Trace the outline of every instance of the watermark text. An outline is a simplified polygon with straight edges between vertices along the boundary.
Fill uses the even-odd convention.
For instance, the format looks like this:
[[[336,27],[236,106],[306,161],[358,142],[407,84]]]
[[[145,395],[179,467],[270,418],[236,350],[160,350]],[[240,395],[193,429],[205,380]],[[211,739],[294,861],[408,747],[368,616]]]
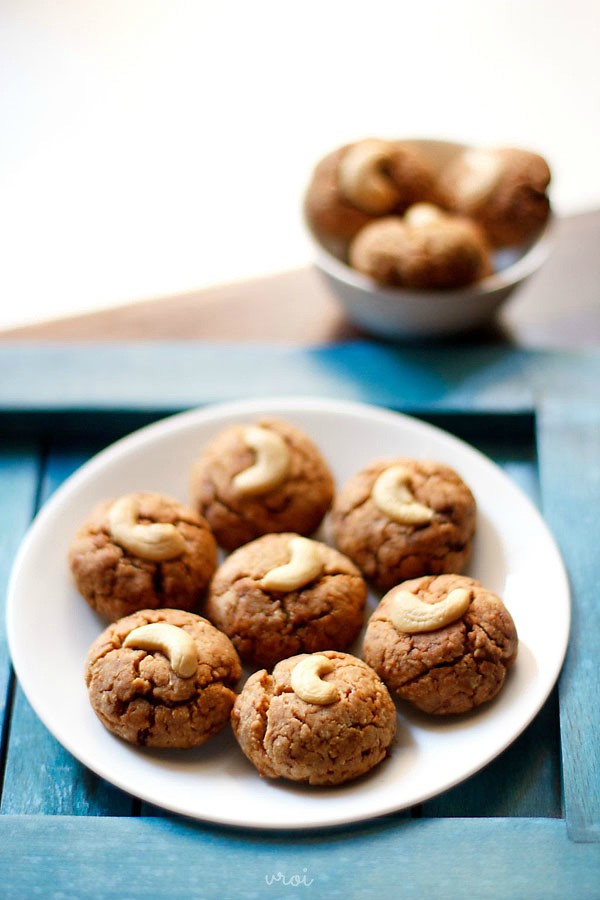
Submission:
[[[314,879],[308,877],[307,868],[303,868],[302,875],[298,874],[293,874],[288,877],[283,873],[279,872],[265,876],[266,885],[270,886],[276,884],[293,887],[305,886],[309,886],[313,883]]]

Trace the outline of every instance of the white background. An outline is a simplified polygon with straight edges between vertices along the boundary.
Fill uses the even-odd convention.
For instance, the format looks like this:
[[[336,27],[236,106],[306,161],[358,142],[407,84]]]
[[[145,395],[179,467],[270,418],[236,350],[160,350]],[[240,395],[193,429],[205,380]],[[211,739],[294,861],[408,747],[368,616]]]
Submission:
[[[206,0],[194,3],[177,0],[1,0],[0,17],[0,328],[305,265],[311,255],[300,212],[302,193],[314,161],[337,145],[369,135],[438,137],[484,144],[515,144],[543,152],[553,168],[553,203],[560,214],[600,207],[600,4],[593,0],[422,0],[418,3],[341,0]]]

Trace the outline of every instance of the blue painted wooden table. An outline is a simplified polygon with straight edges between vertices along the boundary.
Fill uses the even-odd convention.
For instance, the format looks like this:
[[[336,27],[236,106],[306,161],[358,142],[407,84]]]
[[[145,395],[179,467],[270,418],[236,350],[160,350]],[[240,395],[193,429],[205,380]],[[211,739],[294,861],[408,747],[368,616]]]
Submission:
[[[55,488],[90,455],[138,426],[191,406],[251,396],[297,394],[362,400],[423,417],[463,437],[491,456],[539,505],[560,546],[570,576],[574,609],[570,646],[559,684],[529,728],[497,759],[463,784],[413,809],[359,826],[309,833],[243,832],[166,816],[103,782],[71,757],[40,724],[11,673],[3,627],[0,636],[0,708],[3,778],[0,823],[0,898],[185,898],[338,897],[600,898],[600,757],[598,735],[600,703],[600,605],[596,596],[600,575],[598,511],[600,507],[600,354],[528,352],[496,347],[395,348],[364,341],[312,350],[256,345],[159,344],[113,345],[6,345],[0,349],[0,569],[3,595],[15,551],[33,515]]]

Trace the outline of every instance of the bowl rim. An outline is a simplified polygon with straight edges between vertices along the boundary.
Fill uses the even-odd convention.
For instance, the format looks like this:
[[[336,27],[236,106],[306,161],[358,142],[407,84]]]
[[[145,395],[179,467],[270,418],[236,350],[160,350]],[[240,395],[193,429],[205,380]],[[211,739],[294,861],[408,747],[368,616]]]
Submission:
[[[362,274],[327,251],[316,239],[312,238],[315,251],[316,265],[328,275],[357,289],[370,293],[376,292],[380,295],[396,301],[398,297],[434,295],[450,301],[459,297],[472,296],[473,298],[483,296],[495,291],[514,286],[523,281],[537,270],[549,258],[555,223],[554,219],[551,215],[542,231],[520,258],[506,268],[469,285],[457,289],[407,288],[383,285],[366,275]]]

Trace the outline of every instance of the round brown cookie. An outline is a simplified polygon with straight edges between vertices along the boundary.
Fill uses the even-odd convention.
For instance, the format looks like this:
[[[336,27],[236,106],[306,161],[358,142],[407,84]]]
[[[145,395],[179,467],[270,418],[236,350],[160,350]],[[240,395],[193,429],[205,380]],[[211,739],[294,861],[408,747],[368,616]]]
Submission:
[[[258,423],[233,425],[221,432],[204,450],[192,469],[190,486],[192,503],[208,521],[220,545],[227,550],[232,550],[264,534],[293,531],[306,536],[315,531],[329,507],[333,497],[334,484],[330,470],[318,449],[302,431],[287,422],[272,418],[263,418]],[[261,454],[249,445],[247,435],[255,432],[257,427],[275,442],[275,464],[284,463],[275,484],[248,490],[237,486],[238,476],[261,467]],[[264,454],[265,461],[273,461],[268,447]]]
[[[548,165],[542,157],[529,151],[513,148],[473,149],[466,150],[450,162],[440,175],[439,187],[447,207],[474,219],[481,225],[492,244],[499,247],[520,244],[533,239],[547,221],[550,211],[550,203],[547,192],[551,177]]]
[[[270,667],[280,660],[295,654],[330,648],[344,650],[356,639],[363,625],[366,594],[366,585],[359,571],[348,558],[327,545],[290,533],[266,535],[240,548],[230,555],[218,569],[212,581],[204,612],[213,623],[230,637],[242,659],[254,666]]]
[[[470,284],[492,273],[492,268],[488,248],[482,232],[476,224],[463,217],[447,213],[431,204],[419,203],[410,208],[404,218],[389,216],[373,222],[361,229],[351,244],[349,251],[349,261],[354,268],[380,283],[415,289],[454,289]]]
[[[363,226],[374,219],[373,215],[357,209],[341,195],[337,180],[338,163],[350,145],[338,149],[324,157],[315,168],[305,196],[304,211],[307,224],[318,241],[335,256],[345,259],[348,244]]]
[[[407,144],[397,141],[383,141],[368,138],[342,147],[324,157],[316,166],[305,196],[305,216],[310,229],[322,245],[337,257],[345,260],[349,243],[359,230],[378,216],[393,212],[400,213],[412,204],[421,201],[435,201],[437,197],[435,178],[432,170],[420,152]],[[374,147],[373,165],[364,165],[364,160],[352,163],[352,156],[368,147]],[[360,180],[358,193],[352,190],[343,171],[349,160],[352,164],[352,181]],[[374,173],[380,188],[371,198],[369,190],[362,189],[360,182],[368,188]]]
[[[458,575],[424,576],[404,583],[386,593],[369,621],[365,636],[362,657],[377,672],[393,693],[425,712],[438,715],[465,713],[494,697],[504,684],[507,669],[516,659],[518,640],[514,623],[500,598],[473,579]],[[457,619],[433,631],[410,633],[401,632],[393,623],[395,599],[399,591],[406,591],[417,596],[425,605],[444,603],[447,597],[458,588],[468,592],[468,608]]]
[[[396,710],[387,689],[373,670],[360,660],[348,654],[334,651],[325,651],[319,654],[296,656],[278,663],[270,676],[264,669],[251,676],[236,701],[232,714],[233,731],[244,753],[262,775],[318,785],[340,784],[362,775],[384,759],[395,736]],[[309,699],[324,691],[334,692],[322,703]],[[300,663],[305,668],[301,676],[297,668]]]
[[[450,467],[434,461],[400,458],[373,462],[349,480],[335,499],[331,515],[331,524],[335,542],[339,549],[355,562],[368,580],[381,590],[386,590],[406,579],[422,575],[461,571],[470,558],[475,527],[476,505],[470,489]],[[423,509],[429,520],[413,522],[398,521],[375,501],[374,496],[383,473],[391,474],[398,470],[406,474],[404,493]],[[402,500],[402,488],[391,492],[391,499]]]
[[[92,512],[73,540],[69,552],[69,562],[77,588],[93,609],[112,621],[140,609],[171,607],[189,610],[197,608],[216,566],[216,543],[205,520],[195,512],[172,499],[155,493],[141,492],[101,503]],[[169,525],[163,534],[154,527],[157,522]],[[154,526],[152,531],[140,531],[138,526]],[[158,555],[166,558],[149,558]]]
[[[163,609],[139,611],[110,625],[91,646],[86,659],[85,676],[91,704],[97,716],[107,729],[127,741],[140,746],[163,748],[190,748],[204,743],[227,723],[235,698],[234,687],[242,672],[239,659],[229,639],[201,617],[181,610]],[[140,649],[139,644],[146,643],[135,629],[158,622],[169,626],[168,645],[158,649]],[[190,658],[183,655],[182,649],[191,654],[192,664],[180,675],[181,661]],[[133,646],[123,646],[129,639]]]

